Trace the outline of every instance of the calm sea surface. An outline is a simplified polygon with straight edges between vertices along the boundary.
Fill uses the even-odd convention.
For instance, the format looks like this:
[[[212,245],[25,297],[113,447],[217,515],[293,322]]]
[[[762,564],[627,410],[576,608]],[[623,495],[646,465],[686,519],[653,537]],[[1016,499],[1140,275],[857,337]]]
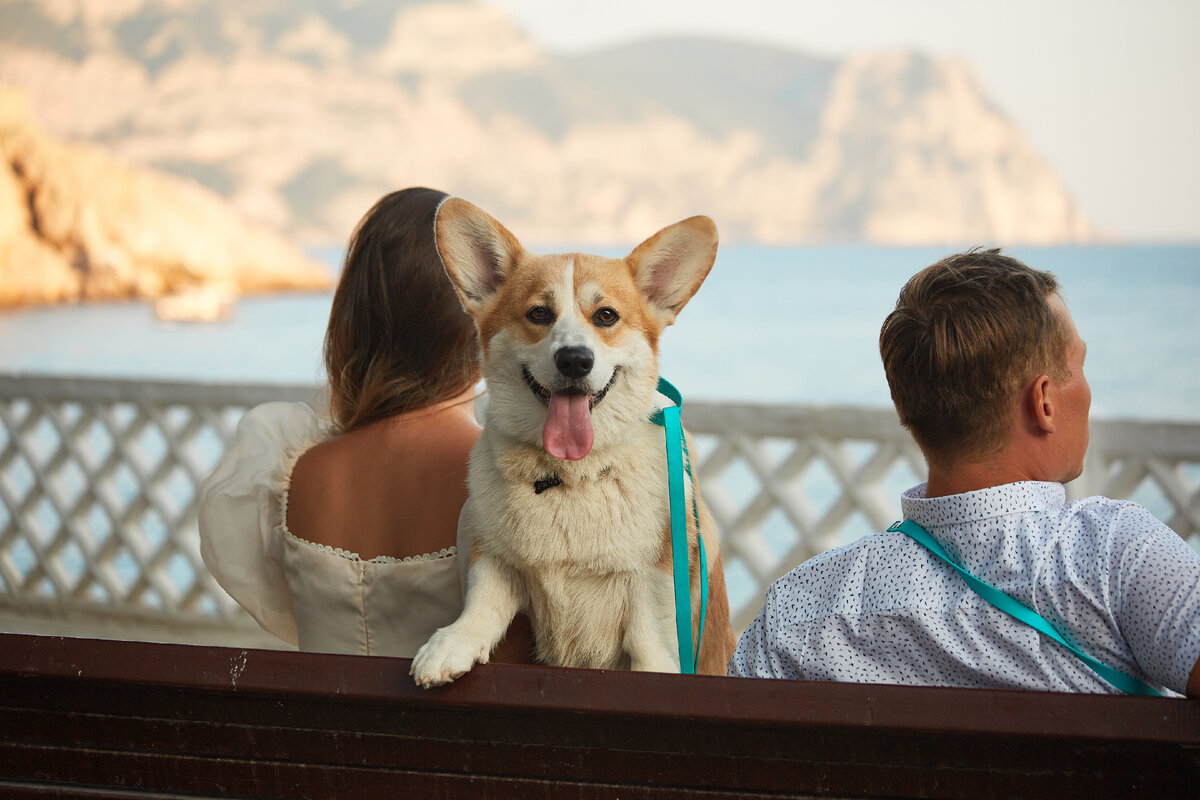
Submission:
[[[946,254],[946,249],[845,247],[813,248],[734,247],[722,249],[712,274],[662,340],[661,371],[691,399],[888,406],[890,402],[877,350],[877,332],[904,281],[914,272]],[[229,321],[197,324],[161,322],[146,303],[124,303],[0,312],[0,372],[239,382],[309,382],[321,380],[320,347],[331,298],[327,293],[242,299]],[[1093,389],[1093,416],[1200,420],[1200,247],[1120,247],[1024,248],[1008,251],[1031,265],[1056,272],[1088,351],[1086,370]],[[334,268],[337,253],[316,253]]]

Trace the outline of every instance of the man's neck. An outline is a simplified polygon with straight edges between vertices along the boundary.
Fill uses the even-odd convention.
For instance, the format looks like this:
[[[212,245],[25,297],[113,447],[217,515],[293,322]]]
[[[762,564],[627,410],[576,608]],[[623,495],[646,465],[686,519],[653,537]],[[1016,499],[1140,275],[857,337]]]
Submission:
[[[1003,457],[979,462],[967,462],[961,461],[951,464],[939,464],[935,462],[929,462],[929,477],[926,489],[926,497],[931,498],[965,493],[1021,481],[1040,480],[1028,470],[1008,462]]]

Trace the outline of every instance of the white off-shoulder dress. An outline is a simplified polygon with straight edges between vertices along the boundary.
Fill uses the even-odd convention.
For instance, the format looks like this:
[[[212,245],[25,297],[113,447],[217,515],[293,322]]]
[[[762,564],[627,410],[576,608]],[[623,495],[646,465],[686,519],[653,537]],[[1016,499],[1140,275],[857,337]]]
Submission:
[[[199,524],[202,558],[215,579],[267,631],[305,651],[412,657],[436,630],[454,621],[462,609],[463,595],[455,547],[425,555],[400,559],[381,556],[366,561],[356,554],[303,540],[290,533],[287,526],[287,496],[293,468],[300,455],[329,436],[319,417],[305,404],[274,402],[257,406],[242,417],[234,440],[211,475],[201,483],[199,501]]]

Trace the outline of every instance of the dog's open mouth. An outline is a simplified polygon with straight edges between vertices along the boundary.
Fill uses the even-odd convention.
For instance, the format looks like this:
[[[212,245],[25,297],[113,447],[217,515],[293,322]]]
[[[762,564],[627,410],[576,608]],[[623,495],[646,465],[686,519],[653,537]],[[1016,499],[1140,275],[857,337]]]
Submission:
[[[547,408],[547,418],[543,431],[543,445],[547,453],[559,459],[578,460],[586,456],[591,449],[594,437],[591,414],[596,405],[602,401],[615,381],[618,370],[614,370],[613,376],[602,390],[594,394],[589,394],[577,387],[565,387],[559,390],[550,390],[537,382],[527,368],[523,368],[523,377],[532,392]]]
[[[587,396],[589,400],[589,408],[593,408],[605,397],[615,380],[619,367],[614,372],[608,383],[601,391],[593,395],[588,395],[577,387],[567,387],[559,391],[560,394],[568,396]],[[522,367],[523,378],[533,393],[544,405],[548,405],[550,400],[554,393],[536,381],[527,368]]]

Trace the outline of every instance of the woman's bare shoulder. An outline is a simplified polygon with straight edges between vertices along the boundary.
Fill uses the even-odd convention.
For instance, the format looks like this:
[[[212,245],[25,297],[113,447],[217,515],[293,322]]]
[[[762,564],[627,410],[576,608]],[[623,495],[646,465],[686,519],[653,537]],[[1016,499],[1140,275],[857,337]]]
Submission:
[[[353,501],[356,469],[356,448],[340,436],[315,445],[298,458],[293,468],[288,487],[288,528],[297,536],[314,541],[321,541],[320,537],[314,537],[314,532],[329,528],[328,519],[341,519],[344,506]]]
[[[407,420],[395,417],[330,439],[310,449],[295,464],[289,492],[289,531],[301,538],[358,552],[368,558],[375,555],[408,556],[438,550],[453,544],[458,513],[464,500],[468,455],[480,431],[469,415],[441,414],[435,418]]]

